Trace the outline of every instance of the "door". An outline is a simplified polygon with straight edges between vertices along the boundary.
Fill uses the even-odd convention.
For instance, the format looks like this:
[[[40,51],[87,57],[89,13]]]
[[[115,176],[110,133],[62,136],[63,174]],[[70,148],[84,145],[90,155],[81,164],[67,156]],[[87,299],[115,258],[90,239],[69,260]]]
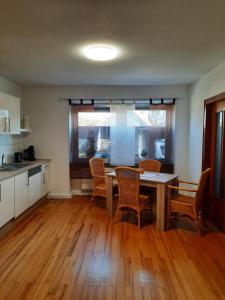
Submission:
[[[205,135],[203,153],[203,168],[210,167],[211,169],[210,180],[208,190],[208,199],[207,203],[206,208],[207,217],[221,230],[225,232],[225,96],[223,100],[213,101],[205,105]]]
[[[29,178],[29,206],[33,205],[33,204],[41,198],[41,172],[38,173],[30,177]]]
[[[22,213],[29,207],[28,190],[28,183],[29,185],[28,178],[28,172],[25,172],[16,176],[15,177],[15,217],[19,216]]]
[[[9,221],[14,217],[14,177],[13,177],[11,178],[10,178],[1,182],[0,183],[0,227],[7,223]]]

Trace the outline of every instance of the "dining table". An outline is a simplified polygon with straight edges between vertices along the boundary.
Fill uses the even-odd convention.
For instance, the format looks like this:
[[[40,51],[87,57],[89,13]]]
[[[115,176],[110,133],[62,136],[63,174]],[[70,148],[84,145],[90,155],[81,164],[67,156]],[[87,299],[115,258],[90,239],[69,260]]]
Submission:
[[[156,189],[156,229],[160,231],[165,231],[167,228],[167,221],[168,199],[168,185],[178,185],[178,175],[173,174],[150,172],[145,171],[143,174],[140,174],[140,186],[146,186],[151,187]],[[107,178],[107,201],[106,203],[108,216],[113,216],[113,186],[116,181],[116,174],[114,170],[106,174]]]

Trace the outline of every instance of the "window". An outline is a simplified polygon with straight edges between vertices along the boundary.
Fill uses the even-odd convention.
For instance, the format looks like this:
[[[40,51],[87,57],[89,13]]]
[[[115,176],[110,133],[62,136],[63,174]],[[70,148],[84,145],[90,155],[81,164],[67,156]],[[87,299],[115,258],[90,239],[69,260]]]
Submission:
[[[70,156],[71,164],[76,164],[77,166],[86,162],[87,167],[88,160],[92,157],[103,157],[107,165],[127,165],[134,166],[142,159],[150,158],[160,160],[161,162],[173,164],[173,105],[155,105],[147,109],[135,109],[135,105],[112,105],[99,111],[95,111],[96,108],[90,105],[88,110],[85,106],[71,106],[71,113],[70,132],[71,154]]]
[[[87,158],[95,156],[96,157],[101,157],[105,159],[106,163],[110,163],[110,128],[112,124],[112,114],[109,112],[78,112],[78,158]]]

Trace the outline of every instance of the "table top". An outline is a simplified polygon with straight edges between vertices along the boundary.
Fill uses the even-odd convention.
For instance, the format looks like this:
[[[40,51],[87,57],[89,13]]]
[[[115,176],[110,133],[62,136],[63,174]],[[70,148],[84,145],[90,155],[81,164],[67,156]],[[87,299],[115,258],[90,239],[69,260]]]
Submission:
[[[140,174],[140,180],[144,182],[162,183],[165,184],[177,178],[179,176],[175,174],[160,173],[152,172],[148,172],[146,171],[142,174]],[[115,171],[113,171],[108,173],[105,175],[112,177],[116,177],[116,175]]]

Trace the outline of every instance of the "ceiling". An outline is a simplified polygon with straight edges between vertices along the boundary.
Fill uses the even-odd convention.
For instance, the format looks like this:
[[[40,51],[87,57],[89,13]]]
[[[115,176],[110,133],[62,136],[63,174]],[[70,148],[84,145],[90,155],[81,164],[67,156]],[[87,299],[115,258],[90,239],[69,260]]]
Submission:
[[[219,0],[87,0],[9,0],[0,2],[0,75],[24,86],[29,85],[131,85],[174,84],[189,84],[225,60],[225,0]],[[107,43],[117,46],[119,50],[119,58],[109,62],[96,62],[88,60],[84,57],[82,51],[84,47],[93,43]]]

